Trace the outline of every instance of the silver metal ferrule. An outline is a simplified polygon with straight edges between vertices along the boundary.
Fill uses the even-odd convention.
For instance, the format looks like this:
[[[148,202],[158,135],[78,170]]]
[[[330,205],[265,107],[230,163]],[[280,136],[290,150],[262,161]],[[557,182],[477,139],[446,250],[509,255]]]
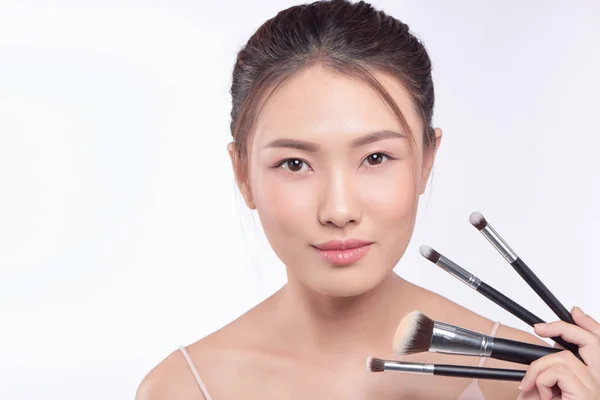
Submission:
[[[518,256],[510,247],[492,227],[488,223],[485,228],[480,231],[486,238],[497,250],[510,264],[517,260]]]
[[[464,355],[483,357],[489,357],[492,352],[494,344],[493,337],[486,335],[460,327],[435,321],[429,352]]]
[[[474,289],[476,289],[480,286],[481,282],[479,278],[465,270],[461,267],[449,259],[442,255],[440,257],[436,265],[437,265],[453,276],[469,286]]]
[[[413,373],[426,374],[433,375],[434,371],[434,365],[430,364],[410,362],[403,362],[387,360],[384,363],[384,370],[390,370],[404,372]]]

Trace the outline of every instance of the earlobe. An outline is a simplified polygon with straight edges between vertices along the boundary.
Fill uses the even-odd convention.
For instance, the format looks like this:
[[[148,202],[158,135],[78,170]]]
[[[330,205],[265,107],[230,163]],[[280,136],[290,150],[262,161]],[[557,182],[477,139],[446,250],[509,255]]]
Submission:
[[[422,169],[422,175],[420,193],[421,195],[425,192],[431,173],[434,163],[437,152],[441,144],[442,134],[442,130],[439,128],[434,128],[434,138],[435,142],[427,149],[425,149],[424,153]]]
[[[241,187],[240,190],[244,198],[246,204],[249,209],[254,210],[256,209],[256,207],[254,203],[251,189],[248,181],[247,181],[243,183],[243,190]]]
[[[234,173],[236,172],[235,163],[235,146],[234,142],[230,142],[227,146],[227,151],[230,157],[230,159]]]
[[[237,186],[241,193],[247,206],[253,210],[256,208],[254,204],[253,198],[251,190],[248,179],[247,168],[239,159],[237,155],[237,151],[234,142],[230,142],[227,147],[235,177]]]

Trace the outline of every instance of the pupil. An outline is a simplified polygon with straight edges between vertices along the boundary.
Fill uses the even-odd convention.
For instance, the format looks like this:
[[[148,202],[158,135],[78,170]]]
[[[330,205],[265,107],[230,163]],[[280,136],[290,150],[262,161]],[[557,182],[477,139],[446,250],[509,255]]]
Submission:
[[[381,163],[382,159],[382,158],[379,153],[375,153],[369,156],[370,165],[371,163],[372,165]]]
[[[302,161],[297,159],[293,159],[288,162],[288,167],[289,167],[291,171],[297,172],[297,171],[301,170],[302,165]]]

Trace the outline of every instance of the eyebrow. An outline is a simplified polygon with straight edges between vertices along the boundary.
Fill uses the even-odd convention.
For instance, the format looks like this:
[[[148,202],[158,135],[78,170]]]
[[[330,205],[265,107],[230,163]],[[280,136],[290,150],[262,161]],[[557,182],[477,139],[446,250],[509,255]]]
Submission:
[[[396,138],[403,139],[407,138],[407,135],[403,133],[391,130],[379,130],[354,139],[351,144],[351,148],[355,148],[359,147],[382,140]],[[262,148],[289,148],[296,149],[308,152],[316,152],[320,146],[314,143],[295,139],[285,138],[279,138],[270,142]]]

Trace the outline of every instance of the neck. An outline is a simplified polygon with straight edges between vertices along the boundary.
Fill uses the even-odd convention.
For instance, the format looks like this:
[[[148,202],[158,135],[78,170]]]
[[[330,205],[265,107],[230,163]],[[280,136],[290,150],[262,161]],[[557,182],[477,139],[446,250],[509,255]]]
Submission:
[[[406,292],[411,285],[391,271],[388,277],[375,288],[368,292],[357,296],[340,298],[323,295],[295,281],[289,281],[281,292],[281,312],[286,314],[284,330],[287,342],[299,349],[328,353],[356,348],[380,348],[391,349],[393,335],[400,319],[407,313],[412,302],[406,300],[411,297]]]

